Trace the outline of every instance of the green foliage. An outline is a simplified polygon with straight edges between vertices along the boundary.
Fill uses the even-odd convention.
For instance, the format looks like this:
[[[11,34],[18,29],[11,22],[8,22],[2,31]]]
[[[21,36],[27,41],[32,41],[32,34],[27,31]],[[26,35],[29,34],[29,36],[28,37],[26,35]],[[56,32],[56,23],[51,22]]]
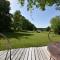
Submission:
[[[10,31],[11,29],[11,21],[10,12],[9,14],[10,6],[9,8],[10,4],[9,1],[4,0],[0,0],[0,32]]]
[[[14,29],[16,32],[17,30],[19,31],[22,30],[20,31],[25,30],[36,30],[36,27],[33,25],[35,24],[33,24],[27,19],[23,16],[21,15],[20,11],[16,11],[13,16],[13,21],[14,19],[13,23]]]
[[[57,17],[52,18],[51,22],[51,26],[54,32],[55,33],[56,33],[60,34],[60,16],[55,16]]]
[[[55,4],[58,8],[59,9],[60,9],[59,5],[60,7],[60,0],[27,0],[28,4],[27,3],[27,8],[28,10],[31,9],[35,6],[38,8],[42,8],[40,9],[45,10],[45,7],[46,5],[51,6]],[[25,0],[17,0],[22,4],[20,5],[24,5]]]
[[[22,24],[22,30],[31,30],[31,31],[36,29],[37,28],[33,25],[35,24],[32,24],[29,20],[25,19],[21,20],[23,21]]]
[[[50,31],[52,29],[48,26],[46,29],[46,31]]]
[[[21,21],[20,11],[16,11],[13,16],[13,27],[15,31],[19,29],[20,27],[20,19]]]

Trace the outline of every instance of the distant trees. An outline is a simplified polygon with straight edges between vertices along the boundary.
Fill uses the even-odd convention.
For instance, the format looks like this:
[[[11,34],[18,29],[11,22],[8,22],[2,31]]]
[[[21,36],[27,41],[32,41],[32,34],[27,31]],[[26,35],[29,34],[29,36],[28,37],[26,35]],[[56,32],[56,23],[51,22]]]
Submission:
[[[50,31],[52,29],[48,26],[46,29],[46,31]]]
[[[22,24],[22,29],[25,30],[30,30],[31,31],[36,30],[36,26],[35,28],[34,24],[32,24],[29,20],[25,19],[23,20],[21,21],[23,21]]]
[[[53,29],[54,33],[60,34],[60,16],[57,16],[51,19],[51,28]]]
[[[0,0],[0,32],[4,32],[12,30],[11,29],[11,19],[9,11],[10,9],[10,5],[9,1],[5,0]]]
[[[36,27],[33,25],[35,24],[33,24],[27,19],[23,16],[21,15],[20,11],[16,11],[13,16],[13,25],[14,31],[18,31],[27,30],[32,30],[30,31],[35,30],[36,30]]]

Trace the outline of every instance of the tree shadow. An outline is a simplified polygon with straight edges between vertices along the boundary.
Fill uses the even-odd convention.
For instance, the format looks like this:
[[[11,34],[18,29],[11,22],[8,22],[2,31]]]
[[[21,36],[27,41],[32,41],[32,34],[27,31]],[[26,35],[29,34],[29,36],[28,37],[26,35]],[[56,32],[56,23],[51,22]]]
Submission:
[[[29,35],[30,36],[34,34],[31,33],[23,32],[15,32],[11,33],[6,33],[4,34],[8,37],[6,38],[14,38],[19,39],[23,37],[27,39]]]

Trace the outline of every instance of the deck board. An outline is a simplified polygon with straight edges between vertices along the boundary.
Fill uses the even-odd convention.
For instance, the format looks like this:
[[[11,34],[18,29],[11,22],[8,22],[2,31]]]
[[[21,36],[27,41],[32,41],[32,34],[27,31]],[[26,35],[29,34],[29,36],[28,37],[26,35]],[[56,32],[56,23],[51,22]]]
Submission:
[[[36,47],[24,48],[12,49],[11,52],[11,59],[13,60],[49,60],[50,55],[47,49],[47,46],[43,46],[45,47]],[[3,51],[0,51],[0,60],[5,60],[6,54],[7,52],[7,50]],[[6,59],[9,60],[11,60],[9,59],[10,53],[9,51]]]
[[[24,51],[24,49],[23,48],[19,54],[18,56],[17,54],[17,58],[14,60],[19,60],[21,57]]]
[[[39,60],[39,55],[36,47],[35,49],[35,60]]]
[[[26,52],[25,56],[23,60],[28,60],[29,51],[29,47]]]

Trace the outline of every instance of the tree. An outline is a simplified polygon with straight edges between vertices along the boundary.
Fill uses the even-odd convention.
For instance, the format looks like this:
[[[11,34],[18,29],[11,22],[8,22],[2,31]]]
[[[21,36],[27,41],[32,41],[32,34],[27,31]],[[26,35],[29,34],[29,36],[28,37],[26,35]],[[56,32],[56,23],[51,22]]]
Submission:
[[[42,8],[40,9],[45,10],[45,7],[46,5],[51,6],[55,4],[57,6],[57,10],[58,8],[60,11],[60,0],[27,0],[28,4],[27,3],[27,8],[28,10],[34,7],[35,6],[38,8]],[[19,1],[23,7],[25,0],[19,0]]]
[[[30,30],[31,31],[36,30],[36,26],[35,28],[34,24],[31,23],[28,19],[24,19],[23,21],[22,28],[24,30]]]
[[[60,16],[57,16],[51,19],[51,28],[53,29],[54,33],[60,34]]]
[[[9,1],[5,0],[0,0],[0,32],[12,31],[11,30],[11,21],[10,12],[9,14],[10,6],[9,8],[10,4]]]
[[[14,31],[18,31],[16,30],[20,31],[25,30],[35,30],[37,28],[33,25],[35,24],[33,24],[27,19],[23,16],[21,14],[19,10],[18,10],[14,13],[13,18],[13,25]]]
[[[13,22],[14,30],[17,31],[15,30],[20,30],[21,29],[22,21],[21,22],[22,16],[19,10],[18,10],[14,13],[13,18]]]
[[[46,31],[50,31],[52,29],[48,26],[46,29]]]

